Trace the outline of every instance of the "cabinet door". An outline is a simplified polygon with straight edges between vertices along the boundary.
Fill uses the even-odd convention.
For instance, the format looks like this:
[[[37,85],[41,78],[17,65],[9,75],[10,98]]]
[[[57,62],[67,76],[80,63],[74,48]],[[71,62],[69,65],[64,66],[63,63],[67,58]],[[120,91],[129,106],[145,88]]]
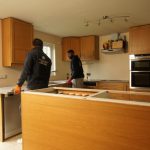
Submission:
[[[32,46],[33,30],[33,29],[32,25],[22,21],[16,20],[14,20],[13,23],[13,36],[14,34],[13,43],[13,63],[23,63],[28,52],[29,51],[31,50]]]
[[[67,56],[67,52],[70,48],[71,44],[70,42],[70,38],[63,38],[62,41],[62,59],[65,61],[69,61],[68,57]]]
[[[99,89],[111,90],[115,90],[126,91],[127,89],[127,83],[119,82],[105,82],[101,81],[97,83],[96,88]]]
[[[147,25],[143,26],[131,28],[129,31],[130,45],[130,53],[133,54],[149,54],[150,52],[150,25]]]
[[[99,42],[97,37],[95,36],[88,36],[86,37],[81,37],[81,59],[84,60],[94,60],[99,58],[99,49],[98,42]]]
[[[80,58],[80,38],[76,37],[66,37],[68,38],[63,38],[62,41],[62,48],[63,52],[62,56],[64,61],[69,61],[69,60],[67,56],[67,51],[70,49],[74,50],[75,54],[79,56]]]
[[[81,53],[80,48],[80,38],[73,38],[75,37],[71,38],[71,50],[72,48],[77,56],[78,54],[79,58],[81,54],[80,51]]]

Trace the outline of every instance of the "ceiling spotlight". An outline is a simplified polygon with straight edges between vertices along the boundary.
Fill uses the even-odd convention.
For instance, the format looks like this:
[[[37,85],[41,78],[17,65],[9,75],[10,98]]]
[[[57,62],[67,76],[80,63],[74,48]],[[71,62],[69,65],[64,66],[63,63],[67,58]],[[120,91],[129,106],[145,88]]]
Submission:
[[[101,24],[101,20],[99,18],[98,25],[99,27]]]
[[[113,23],[113,19],[111,17],[110,22]]]
[[[87,21],[86,21],[84,26],[87,27],[89,26],[89,22]]]
[[[110,17],[108,16],[103,16],[103,20],[108,19]]]
[[[124,21],[127,22],[128,22],[128,18],[124,18]]]

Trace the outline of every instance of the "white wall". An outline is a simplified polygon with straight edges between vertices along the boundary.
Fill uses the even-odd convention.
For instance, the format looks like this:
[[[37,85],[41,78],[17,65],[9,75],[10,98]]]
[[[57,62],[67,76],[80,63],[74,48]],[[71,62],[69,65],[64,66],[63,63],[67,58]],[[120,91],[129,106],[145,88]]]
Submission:
[[[56,36],[40,32],[41,31],[34,31],[34,37],[36,37],[40,38],[45,41],[56,44],[55,45],[56,51],[56,70],[57,68],[56,76],[51,77],[51,81],[52,80],[66,79],[66,73],[69,72],[69,63],[67,62],[63,62],[62,59],[62,53],[61,42],[61,38]],[[8,67],[3,67],[2,64],[2,43],[1,20],[0,21],[0,75],[7,75],[7,79],[0,79],[0,87],[7,86],[14,86],[16,83],[20,75],[22,68],[23,67],[16,67],[12,68]]]
[[[90,63],[83,63],[85,75],[86,75],[87,71],[89,73],[91,73],[91,79],[96,79],[113,80],[129,80],[129,60],[128,53],[118,54],[113,54],[113,55],[101,53],[101,50],[100,51],[100,57],[99,61],[94,62]],[[99,41],[100,43],[100,49],[103,49],[102,48],[103,43],[111,39],[115,38],[116,35],[109,35],[105,36],[101,36]],[[128,41],[129,39],[129,34],[127,33],[122,33],[122,35],[126,35],[127,39]]]

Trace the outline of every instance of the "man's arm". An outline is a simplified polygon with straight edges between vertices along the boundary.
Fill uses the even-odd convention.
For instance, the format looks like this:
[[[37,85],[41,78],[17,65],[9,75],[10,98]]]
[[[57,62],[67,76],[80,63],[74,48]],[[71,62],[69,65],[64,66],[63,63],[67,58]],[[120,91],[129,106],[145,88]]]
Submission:
[[[25,61],[23,70],[19,79],[17,83],[18,86],[21,87],[25,81],[26,80],[27,80],[28,75],[30,75],[32,71],[33,63],[33,59],[31,54],[29,53],[27,56]]]
[[[75,77],[78,75],[79,65],[79,59],[78,58],[74,58],[72,62],[72,74],[71,79],[77,78]]]

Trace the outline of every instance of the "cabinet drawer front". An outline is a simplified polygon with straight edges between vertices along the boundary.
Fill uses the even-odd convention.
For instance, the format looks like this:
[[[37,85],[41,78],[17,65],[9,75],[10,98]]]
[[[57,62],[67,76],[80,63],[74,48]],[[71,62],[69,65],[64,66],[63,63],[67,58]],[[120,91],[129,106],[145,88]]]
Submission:
[[[97,88],[100,89],[114,90],[127,90],[127,84],[125,83],[108,83],[100,82],[98,83],[97,84]]]

